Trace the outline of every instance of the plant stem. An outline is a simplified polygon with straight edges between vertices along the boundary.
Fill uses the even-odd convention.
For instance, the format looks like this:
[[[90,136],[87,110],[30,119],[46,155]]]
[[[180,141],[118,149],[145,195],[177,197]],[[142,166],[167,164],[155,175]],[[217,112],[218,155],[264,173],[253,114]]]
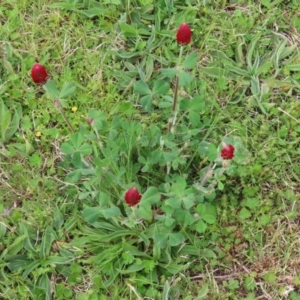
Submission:
[[[101,149],[103,148],[103,144],[102,143],[98,132],[96,128],[93,126],[93,128],[98,140],[98,143]]]
[[[203,179],[200,184],[201,186],[205,186],[204,185],[211,176],[213,175],[214,171],[215,168],[217,164],[215,163],[212,168],[208,169],[208,170],[205,175]]]
[[[178,94],[179,80],[179,76],[177,73],[176,78],[174,91],[173,102],[172,108],[173,116],[172,120],[169,121],[168,131],[171,132],[171,130],[173,126],[176,122],[177,112],[177,104]]]
[[[180,50],[178,64],[177,68],[177,72],[175,82],[174,93],[173,97],[173,101],[172,110],[173,116],[172,120],[169,121],[168,128],[168,132],[171,132],[172,127],[175,125],[177,116],[178,104],[177,106],[179,83],[179,72],[181,68],[180,68],[182,56],[183,48],[181,45]]]
[[[178,93],[179,81],[179,74],[177,74],[176,77],[174,92],[173,101],[172,110],[175,111],[178,97]]]
[[[62,106],[59,104],[59,107],[58,107],[61,114],[63,118],[67,124],[72,133],[76,132],[75,131],[68,119],[63,110]]]

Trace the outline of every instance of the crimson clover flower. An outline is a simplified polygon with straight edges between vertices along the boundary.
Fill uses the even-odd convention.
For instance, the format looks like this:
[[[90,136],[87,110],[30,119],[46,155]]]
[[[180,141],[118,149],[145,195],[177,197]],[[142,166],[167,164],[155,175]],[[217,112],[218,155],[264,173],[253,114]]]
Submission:
[[[48,75],[46,70],[44,66],[38,63],[35,63],[32,68],[31,71],[31,76],[33,81],[37,84],[42,84],[46,82]]]
[[[177,32],[176,38],[178,43],[181,44],[186,45],[190,43],[191,41],[192,34],[190,26],[186,23],[182,23],[179,28]]]
[[[140,201],[142,197],[142,196],[136,187],[131,187],[125,194],[125,201],[129,206],[133,206],[137,205]]]
[[[224,142],[223,147],[221,151],[221,157],[224,159],[229,160],[227,159],[232,159],[234,156],[235,147],[230,144],[225,144]]]

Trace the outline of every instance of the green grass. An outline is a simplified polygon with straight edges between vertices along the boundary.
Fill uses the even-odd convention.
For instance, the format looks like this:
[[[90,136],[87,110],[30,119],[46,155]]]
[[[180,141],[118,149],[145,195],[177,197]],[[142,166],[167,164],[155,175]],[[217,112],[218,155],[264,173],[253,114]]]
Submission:
[[[299,83],[300,55],[298,50],[300,25],[298,1],[261,1],[261,5],[254,1],[159,1],[127,1],[76,1],[22,1],[4,1],[0,9],[1,35],[0,98],[13,116],[18,105],[22,107],[21,119],[13,135],[0,143],[0,299],[7,299],[241,299],[300,299],[299,225],[299,160],[300,128]],[[197,57],[196,65],[187,72],[194,77],[180,87],[181,104],[176,126],[177,134],[166,133],[175,82],[159,70],[176,67],[179,49],[174,36],[181,22],[188,22],[193,31],[192,43],[184,48],[184,57],[194,51]],[[78,89],[63,100],[64,112],[77,133],[73,136],[54,102],[56,97],[31,81],[30,70],[35,61],[43,64],[60,92],[66,82],[74,82]],[[236,156],[224,173],[209,180],[207,186],[197,190],[193,187],[213,165],[219,143],[226,138],[237,145]],[[123,202],[124,192],[134,184],[144,193],[140,208],[130,210]],[[5,122],[1,115],[1,141]],[[216,193],[207,195],[210,183]],[[151,91],[151,99],[143,97],[148,95],[145,83]],[[91,127],[87,122],[88,116],[95,120]]]

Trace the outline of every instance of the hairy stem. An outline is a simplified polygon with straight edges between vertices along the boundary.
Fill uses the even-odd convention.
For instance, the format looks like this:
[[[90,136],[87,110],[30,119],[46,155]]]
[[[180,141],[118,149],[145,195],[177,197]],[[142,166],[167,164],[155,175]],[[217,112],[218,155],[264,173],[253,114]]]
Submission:
[[[181,45],[180,50],[178,64],[178,68],[175,81],[175,84],[173,98],[172,113],[173,115],[172,120],[169,120],[168,127],[168,132],[171,132],[173,126],[175,125],[178,111],[178,98],[179,80],[179,72],[181,68],[180,67],[182,56],[183,48]]]
[[[63,118],[67,124],[71,132],[74,133],[75,131],[68,119],[63,110],[62,106],[59,104],[59,107],[58,107],[61,114]]]

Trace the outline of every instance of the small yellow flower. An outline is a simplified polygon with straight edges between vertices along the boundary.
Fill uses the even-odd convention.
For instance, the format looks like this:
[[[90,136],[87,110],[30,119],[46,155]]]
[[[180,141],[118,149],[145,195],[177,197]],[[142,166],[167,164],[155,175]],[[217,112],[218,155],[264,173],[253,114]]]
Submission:
[[[75,106],[70,109],[74,112],[76,112],[78,109],[78,107]]]
[[[41,137],[42,133],[39,131],[36,132],[36,137]]]

